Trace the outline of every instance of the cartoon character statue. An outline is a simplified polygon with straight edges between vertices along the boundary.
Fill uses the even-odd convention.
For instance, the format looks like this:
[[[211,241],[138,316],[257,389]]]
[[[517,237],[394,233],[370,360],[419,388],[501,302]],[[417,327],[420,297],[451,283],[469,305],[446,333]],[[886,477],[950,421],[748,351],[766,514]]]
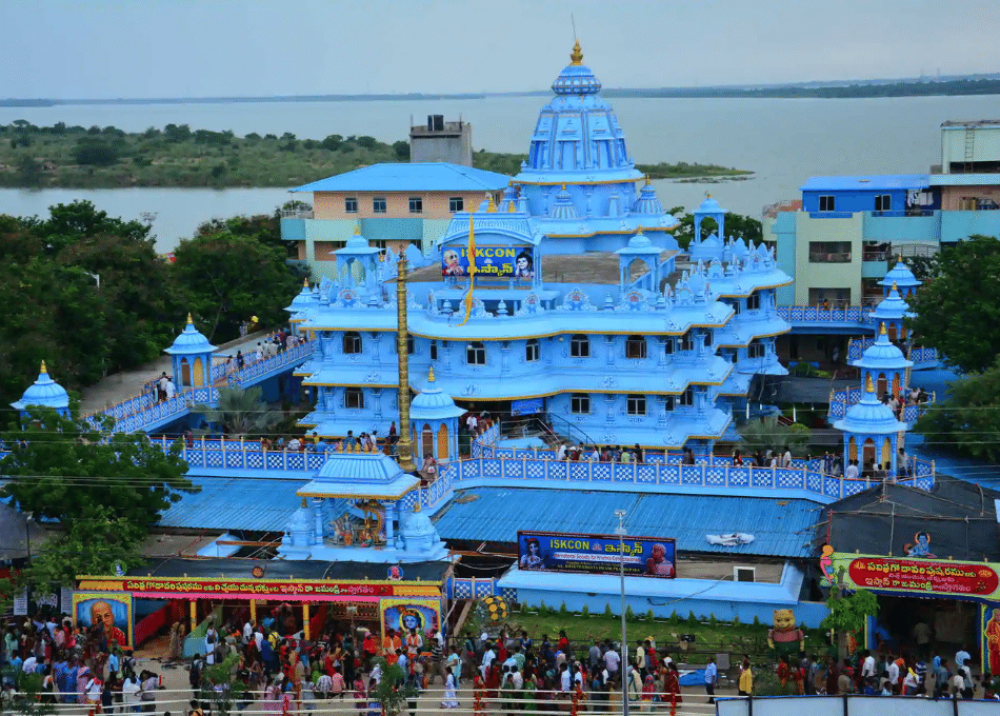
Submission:
[[[820,567],[822,574],[820,582],[822,586],[831,586],[837,582],[834,573],[832,556],[834,553],[834,548],[830,545],[823,545],[820,560]]]
[[[796,655],[800,652],[805,650],[804,633],[796,627],[794,612],[790,609],[779,609],[773,611],[773,628],[768,631],[768,645],[778,656],[785,655]]]

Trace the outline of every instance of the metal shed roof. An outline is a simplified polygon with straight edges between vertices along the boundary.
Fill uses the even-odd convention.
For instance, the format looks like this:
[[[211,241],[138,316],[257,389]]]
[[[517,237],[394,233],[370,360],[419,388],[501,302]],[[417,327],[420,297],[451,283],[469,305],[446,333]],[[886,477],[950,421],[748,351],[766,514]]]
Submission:
[[[437,531],[446,540],[479,540],[514,543],[518,529],[557,532],[611,534],[618,525],[614,510],[625,509],[629,535],[676,538],[678,551],[788,557],[809,557],[812,552],[813,526],[824,517],[818,506],[808,500],[682,495],[663,495],[520,488],[479,488],[460,492],[437,520]],[[735,548],[709,544],[705,536],[737,532],[754,534],[755,542]]]
[[[444,162],[429,162],[425,163],[379,163],[313,182],[290,190],[292,192],[330,192],[353,191],[361,192],[426,191],[495,191],[508,186],[511,177],[493,172]]]

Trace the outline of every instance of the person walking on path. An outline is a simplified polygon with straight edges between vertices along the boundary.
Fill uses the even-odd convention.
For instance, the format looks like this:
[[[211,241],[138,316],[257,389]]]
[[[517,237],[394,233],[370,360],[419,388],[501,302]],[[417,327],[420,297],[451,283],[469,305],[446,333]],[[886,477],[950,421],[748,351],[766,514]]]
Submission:
[[[708,703],[714,705],[715,688],[718,682],[718,669],[715,661],[715,657],[710,657],[708,665],[706,666],[704,678],[706,692],[709,698]]]

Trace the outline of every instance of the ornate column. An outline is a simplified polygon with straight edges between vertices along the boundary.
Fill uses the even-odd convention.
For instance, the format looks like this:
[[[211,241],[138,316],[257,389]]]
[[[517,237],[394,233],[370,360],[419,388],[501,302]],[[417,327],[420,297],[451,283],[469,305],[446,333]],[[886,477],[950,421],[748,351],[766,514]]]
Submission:
[[[315,521],[315,525],[314,544],[322,545],[324,542],[324,512],[323,508],[324,498],[311,498],[312,504],[314,509]]]
[[[404,253],[399,257],[397,276],[397,341],[398,363],[398,398],[400,418],[399,438],[397,446],[399,464],[403,471],[410,473],[417,469],[413,459],[413,444],[410,425],[410,402],[408,372],[408,336],[407,307],[408,301],[406,284],[407,272],[407,261]]]
[[[606,358],[606,364],[612,367],[615,363],[616,337],[617,336],[609,335],[605,336]]]
[[[500,341],[501,361],[501,375],[506,375],[509,371],[509,363],[510,341]]]

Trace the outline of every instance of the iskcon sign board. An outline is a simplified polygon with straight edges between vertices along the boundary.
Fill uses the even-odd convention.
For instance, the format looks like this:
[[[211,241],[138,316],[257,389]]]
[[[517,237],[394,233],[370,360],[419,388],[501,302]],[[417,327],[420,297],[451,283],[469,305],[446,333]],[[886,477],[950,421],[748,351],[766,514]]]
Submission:
[[[535,273],[533,247],[496,246],[484,245],[474,247],[476,272],[479,278],[515,278],[523,280],[533,279]],[[442,253],[442,275],[446,277],[451,276],[463,277],[469,274],[470,257],[468,247],[454,245],[446,247]]]
[[[672,578],[676,576],[676,544],[675,539],[627,536],[621,544],[617,535],[590,535],[538,532],[518,532],[519,569],[530,571],[549,571],[600,574],[618,574],[624,563],[625,575],[660,578]]]

